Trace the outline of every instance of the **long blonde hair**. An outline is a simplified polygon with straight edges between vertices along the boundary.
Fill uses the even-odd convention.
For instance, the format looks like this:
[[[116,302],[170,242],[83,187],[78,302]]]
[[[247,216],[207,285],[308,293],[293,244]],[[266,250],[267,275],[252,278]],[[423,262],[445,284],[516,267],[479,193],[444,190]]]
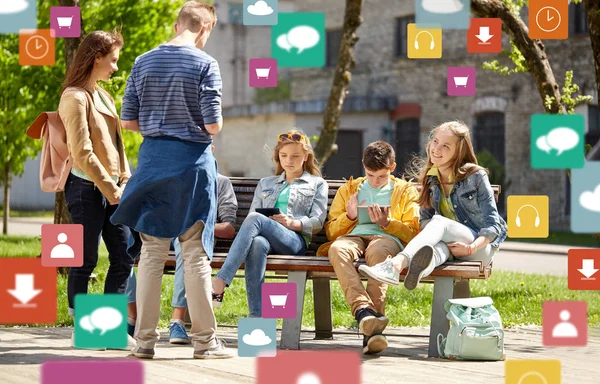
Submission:
[[[451,160],[451,175],[453,182],[458,182],[464,180],[474,173],[482,169],[488,172],[485,168],[479,166],[474,151],[470,135],[470,131],[466,124],[460,121],[448,121],[436,127],[430,132],[426,149],[427,159],[414,158],[409,173],[413,179],[416,179],[421,188],[417,203],[421,206],[431,208],[432,204],[430,194],[430,186],[427,174],[433,165],[430,155],[430,146],[437,133],[441,131],[445,131],[459,138],[454,156]],[[441,179],[439,183],[445,183]]]
[[[288,140],[284,141],[278,141],[274,149],[273,160],[276,165],[275,175],[281,175],[284,171],[279,159],[279,152],[282,147],[289,144],[301,144],[304,150],[308,155],[307,160],[303,164],[303,170],[315,176],[321,177],[322,175],[315,157],[313,149],[310,143],[310,140],[306,134],[301,131],[296,129],[291,130],[284,133],[291,135],[295,134],[299,134],[303,136],[303,140],[299,141]]]

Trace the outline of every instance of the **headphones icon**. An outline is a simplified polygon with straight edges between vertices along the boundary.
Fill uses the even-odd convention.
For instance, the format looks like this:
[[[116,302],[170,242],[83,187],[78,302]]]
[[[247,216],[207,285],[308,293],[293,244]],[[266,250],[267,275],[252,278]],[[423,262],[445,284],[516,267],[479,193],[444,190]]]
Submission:
[[[428,31],[424,30],[417,33],[416,37],[415,35],[414,45],[415,49],[419,50],[418,37],[421,33],[425,33],[429,35],[431,38],[432,39],[429,48],[431,50],[433,50],[435,46],[435,39],[432,34]]]
[[[516,214],[516,223],[517,227],[521,227],[521,221],[519,216],[520,210],[526,207],[530,207],[534,209],[536,212],[536,218],[534,224],[535,228],[539,227],[540,223],[540,216],[538,211],[536,207],[527,203],[519,208]]]
[[[538,372],[534,371],[530,371],[528,372],[522,376],[518,382],[518,384],[520,384],[524,383],[524,380],[529,377],[532,376],[539,378],[543,383],[544,384],[548,384],[548,382],[545,376],[544,376]]]

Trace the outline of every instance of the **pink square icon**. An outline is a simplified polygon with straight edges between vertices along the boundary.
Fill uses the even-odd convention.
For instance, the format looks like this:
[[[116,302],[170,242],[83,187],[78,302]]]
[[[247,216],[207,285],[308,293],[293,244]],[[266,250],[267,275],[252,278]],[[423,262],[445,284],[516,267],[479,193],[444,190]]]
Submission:
[[[476,93],[476,67],[447,67],[447,94],[450,96],[474,96]]]
[[[583,301],[555,301],[557,302],[546,301],[543,305],[543,318],[542,322],[543,342],[543,346],[586,346],[588,337],[587,308],[587,303]]]
[[[297,290],[296,283],[262,283],[262,318],[296,318],[297,314]]]
[[[80,8],[75,6],[56,6],[50,8],[50,29],[53,37],[64,38],[73,38],[81,36],[81,15]]]
[[[44,224],[41,231],[42,237],[42,266],[47,267],[81,267],[83,264],[83,225],[79,224]]]
[[[276,59],[268,58],[253,58],[249,60],[249,86],[255,88],[266,88],[277,87],[278,83],[278,65]]]
[[[143,364],[139,361],[129,360],[105,359],[93,361],[81,360],[67,361],[63,360],[49,361],[42,363],[41,368],[41,384],[77,384],[81,383],[92,384],[120,383],[137,384],[144,384],[144,370]]]

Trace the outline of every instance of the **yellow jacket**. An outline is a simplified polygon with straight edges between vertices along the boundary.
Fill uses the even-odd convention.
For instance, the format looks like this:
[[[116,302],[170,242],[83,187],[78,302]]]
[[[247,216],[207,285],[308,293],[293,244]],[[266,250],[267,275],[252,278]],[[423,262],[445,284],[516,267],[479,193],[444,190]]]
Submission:
[[[415,186],[403,180],[390,176],[391,180],[395,183],[391,198],[391,217],[389,226],[383,231],[398,238],[404,246],[419,233],[419,207],[417,203],[418,193]],[[350,220],[346,215],[346,209],[347,203],[351,195],[357,192],[359,185],[365,180],[365,176],[355,179],[351,177],[348,181],[338,189],[330,208],[327,221],[325,224],[326,236],[331,241],[320,246],[317,252],[317,256],[327,256],[331,243],[339,237],[350,233],[358,223],[358,219]]]

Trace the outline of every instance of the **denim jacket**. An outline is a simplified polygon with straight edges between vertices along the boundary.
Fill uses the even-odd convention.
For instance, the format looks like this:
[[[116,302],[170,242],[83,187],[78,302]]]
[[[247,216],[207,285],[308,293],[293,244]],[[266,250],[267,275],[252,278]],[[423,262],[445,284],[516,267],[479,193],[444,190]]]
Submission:
[[[327,214],[328,192],[328,184],[323,178],[312,175],[305,171],[299,178],[295,179],[290,186],[288,206],[288,211],[283,213],[292,218],[302,221],[302,229],[301,234],[310,238],[322,230]],[[249,212],[253,212],[257,208],[271,208],[275,207],[278,197],[282,189],[287,185],[285,177],[285,171],[281,175],[262,178],[257,185]]]
[[[450,196],[457,221],[467,226],[478,236],[486,236],[493,248],[498,248],[507,236],[507,224],[498,212],[493,193],[487,174],[483,169],[461,181],[457,182],[451,192]],[[441,214],[439,209],[441,192],[438,177],[430,176],[427,182],[430,186],[430,194],[433,208],[420,207],[420,224],[421,230],[425,227],[434,214]]]

